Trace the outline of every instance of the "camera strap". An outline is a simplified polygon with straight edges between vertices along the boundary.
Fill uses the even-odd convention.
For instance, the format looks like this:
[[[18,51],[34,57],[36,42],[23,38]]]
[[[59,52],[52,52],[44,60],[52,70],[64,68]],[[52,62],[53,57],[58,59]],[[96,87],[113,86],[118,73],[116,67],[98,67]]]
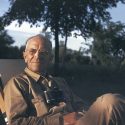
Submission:
[[[59,88],[53,77],[50,75],[49,75],[45,77],[41,76],[43,78],[42,82],[46,89],[49,90],[55,88]]]
[[[46,87],[41,83],[42,82],[41,78],[37,81],[35,80],[27,73],[26,72],[23,72],[24,75],[26,75],[26,77],[23,76],[23,78],[25,78],[26,81],[26,80],[29,86],[29,89],[33,87],[31,87],[33,85],[28,83],[36,82],[39,84],[40,88],[44,92],[46,90]],[[22,77],[22,76],[19,76]],[[27,78],[29,78],[27,79]],[[28,79],[30,79],[28,80]]]
[[[46,91],[54,88],[59,88],[58,85],[54,79],[51,75],[46,74],[45,76],[41,75],[39,81],[38,79],[38,84],[39,84],[42,90],[42,91]],[[34,80],[30,75],[25,72],[22,73],[24,74],[32,81],[33,80],[34,82]]]

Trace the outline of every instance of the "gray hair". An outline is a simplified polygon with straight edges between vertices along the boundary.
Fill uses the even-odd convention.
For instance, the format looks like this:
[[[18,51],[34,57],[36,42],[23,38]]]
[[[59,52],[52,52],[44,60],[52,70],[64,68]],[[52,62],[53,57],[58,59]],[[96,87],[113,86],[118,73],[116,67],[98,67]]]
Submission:
[[[27,39],[26,42],[25,47],[25,51],[27,48],[28,42],[33,39],[38,38],[42,40],[42,42],[43,40],[45,44],[49,49],[50,53],[52,53],[52,44],[50,40],[46,37],[40,34],[33,36]]]

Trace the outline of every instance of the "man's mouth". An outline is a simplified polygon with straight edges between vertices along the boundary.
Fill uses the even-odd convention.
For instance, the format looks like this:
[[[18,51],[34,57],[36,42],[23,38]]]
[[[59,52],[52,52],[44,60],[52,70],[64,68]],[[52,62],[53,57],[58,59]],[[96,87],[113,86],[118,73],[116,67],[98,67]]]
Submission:
[[[31,62],[34,63],[42,63],[40,62]]]

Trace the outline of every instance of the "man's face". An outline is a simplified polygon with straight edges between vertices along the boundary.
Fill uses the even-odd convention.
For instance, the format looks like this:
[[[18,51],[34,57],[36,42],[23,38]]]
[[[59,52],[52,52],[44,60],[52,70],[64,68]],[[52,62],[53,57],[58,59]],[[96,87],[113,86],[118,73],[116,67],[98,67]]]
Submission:
[[[51,59],[50,56],[50,50],[48,46],[47,45],[49,44],[45,44],[45,42],[39,38],[34,38],[30,40],[27,43],[27,44],[24,54],[23,52],[24,59],[26,63],[28,68],[32,71],[38,73],[42,73],[46,72],[46,70],[49,64]]]

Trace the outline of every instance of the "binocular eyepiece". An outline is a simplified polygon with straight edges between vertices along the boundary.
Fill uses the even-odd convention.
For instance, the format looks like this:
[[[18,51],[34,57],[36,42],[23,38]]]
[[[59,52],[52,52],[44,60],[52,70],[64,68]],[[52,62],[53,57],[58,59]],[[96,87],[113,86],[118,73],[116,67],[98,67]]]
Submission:
[[[49,90],[45,91],[44,92],[46,103],[52,106],[53,105],[57,105],[61,102],[65,102],[65,99],[63,91],[59,89],[56,87],[53,88]]]

